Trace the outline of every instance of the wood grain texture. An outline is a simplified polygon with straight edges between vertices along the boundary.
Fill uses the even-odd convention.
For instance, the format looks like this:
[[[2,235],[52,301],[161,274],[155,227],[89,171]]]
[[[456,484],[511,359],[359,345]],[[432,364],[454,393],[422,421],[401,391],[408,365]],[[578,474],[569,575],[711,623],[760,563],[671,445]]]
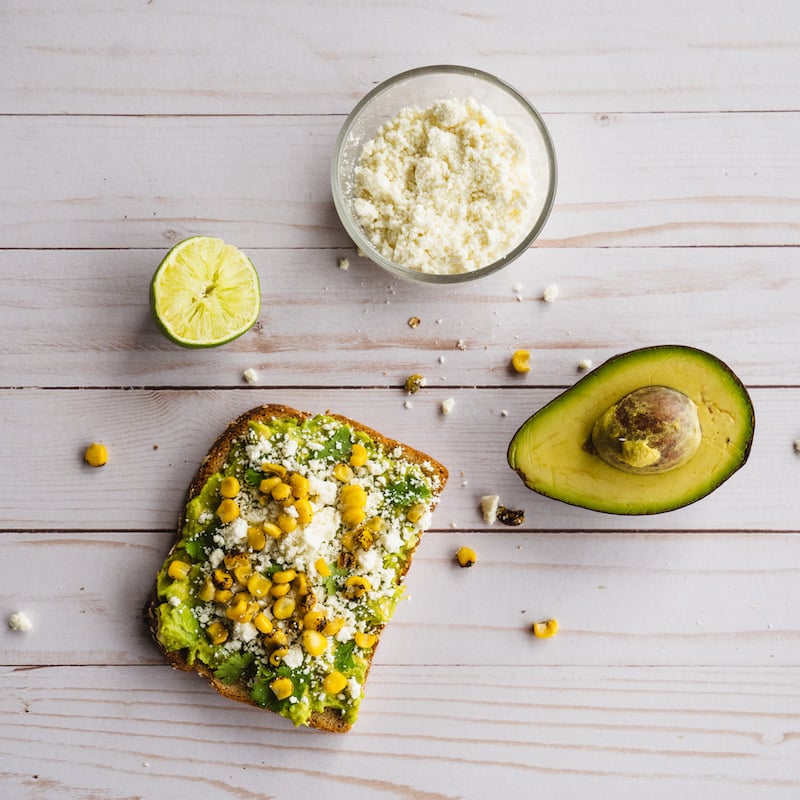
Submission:
[[[436,513],[436,528],[485,528],[477,506],[482,495],[498,493],[507,507],[525,509],[528,530],[753,530],[798,531],[797,518],[786,511],[786,499],[796,492],[797,455],[792,449],[800,390],[754,390],[757,430],[749,463],[712,494],[687,508],[645,517],[618,517],[575,508],[531,493],[506,463],[506,448],[515,431],[529,415],[555,396],[554,389],[462,389],[445,393],[455,399],[456,409],[445,418],[438,407],[445,395],[428,388],[414,397],[413,408],[404,408],[407,396],[402,389],[373,391],[262,388],[255,390],[137,391],[29,390],[0,392],[4,411],[2,469],[27,487],[46,483],[47,502],[20,503],[14,492],[0,495],[0,529],[89,530],[172,530],[190,481],[213,439],[233,419],[256,404],[278,403],[313,413],[332,410],[426,452],[449,468],[451,477]],[[92,441],[104,441],[110,450],[109,464],[99,470],[82,462],[84,448]]]
[[[0,150],[16,154],[4,172],[6,204],[0,226],[0,247],[73,248],[165,247],[192,234],[216,234],[243,247],[349,247],[331,202],[329,172],[335,141],[345,116],[190,117],[170,116],[20,116],[1,118]],[[539,242],[539,247],[710,246],[797,245],[800,240],[797,140],[800,136],[800,112],[779,113],[635,114],[570,113],[547,118],[559,161],[559,183],[555,207]]]
[[[186,791],[199,798],[286,798],[299,788],[329,798],[399,798],[429,800],[502,796],[514,800],[530,797],[531,787],[548,797],[586,796],[667,800],[679,793],[701,792],[708,800],[796,797],[800,783],[797,770],[798,668],[595,667],[590,668],[514,667],[502,670],[471,666],[399,668],[374,666],[359,726],[344,737],[292,728],[284,719],[220,699],[196,678],[161,667],[4,669],[0,672],[0,743],[4,784],[16,797],[45,797],[49,799],[143,797]],[[47,760],[37,755],[46,746]]]
[[[516,665],[541,666],[787,666],[800,667],[800,629],[791,597],[800,576],[800,534],[653,534],[632,536],[622,531],[542,534],[494,529],[489,532],[429,531],[423,538],[406,581],[407,597],[384,632],[374,663],[412,668],[420,665],[494,667],[501,671]],[[0,534],[6,577],[0,591],[1,608],[24,610],[35,626],[28,635],[0,628],[0,663],[7,665],[128,665],[165,663],[150,638],[142,613],[158,570],[173,540],[172,533],[84,533]],[[536,640],[529,631],[532,622],[557,617],[560,633],[549,641]],[[466,571],[454,563],[455,550],[464,543],[475,548],[478,564]]]
[[[771,3],[768,9],[749,0],[733,6],[721,0],[698,4],[682,0],[665,4],[645,3],[610,5],[582,1],[551,5],[513,0],[494,6],[475,0],[424,2],[271,2],[267,4],[228,0],[224,15],[213,0],[116,6],[88,0],[63,6],[7,0],[2,8],[6,47],[0,72],[0,113],[345,114],[372,85],[402,70],[430,63],[460,63],[494,72],[526,93],[546,112],[798,110],[795,75],[800,64],[800,42],[791,0]]]
[[[206,385],[242,387],[244,369],[256,368],[261,386],[399,387],[410,373],[422,372],[435,392],[466,386],[571,386],[580,376],[577,365],[585,357],[598,364],[615,354],[637,347],[675,342],[701,347],[724,359],[746,384],[800,386],[800,360],[787,356],[797,341],[797,313],[789,299],[800,293],[800,276],[792,248],[533,249],[497,275],[453,289],[395,281],[349,249],[248,250],[259,272],[263,293],[259,327],[221,349],[198,352],[176,347],[162,336],[150,318],[147,287],[164,250],[0,251],[4,290],[0,300],[0,382],[5,387],[196,386],[199,374]],[[508,369],[510,356],[520,346],[533,350],[533,371],[523,378]],[[551,284],[560,288],[556,303],[542,302],[543,289]],[[346,272],[337,267],[338,256],[347,256],[352,264]],[[412,316],[421,319],[416,329],[407,324]],[[36,292],[30,292],[31,274],[36,274]]]

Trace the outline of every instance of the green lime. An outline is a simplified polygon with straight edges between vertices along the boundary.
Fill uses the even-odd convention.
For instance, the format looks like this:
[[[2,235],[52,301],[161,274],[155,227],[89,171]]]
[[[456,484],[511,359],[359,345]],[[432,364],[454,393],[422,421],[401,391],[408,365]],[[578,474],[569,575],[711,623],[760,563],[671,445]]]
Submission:
[[[239,249],[214,237],[196,236],[181,241],[169,251],[154,274],[150,286],[150,298],[153,315],[165,335],[174,342],[185,347],[201,348],[218,346],[239,337],[253,326],[260,312],[261,300],[258,274],[251,261]]]

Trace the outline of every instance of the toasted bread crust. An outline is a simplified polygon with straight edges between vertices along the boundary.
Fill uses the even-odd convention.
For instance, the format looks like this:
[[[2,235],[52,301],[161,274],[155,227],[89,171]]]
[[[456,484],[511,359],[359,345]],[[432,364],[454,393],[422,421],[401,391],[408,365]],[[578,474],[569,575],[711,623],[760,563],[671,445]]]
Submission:
[[[247,433],[250,422],[267,422],[277,419],[294,419],[300,422],[309,419],[314,415],[283,405],[269,404],[253,408],[232,421],[216,439],[201,463],[189,486],[177,527],[177,538],[170,551],[169,556],[181,540],[184,523],[185,506],[200,493],[211,476],[223,469],[234,443]],[[175,669],[190,672],[195,672],[204,678],[224,697],[260,708],[250,697],[243,685],[226,685],[215,677],[211,669],[199,661],[189,663],[182,651],[167,651],[159,641],[157,608],[160,604],[155,589],[145,609],[145,618],[155,641],[168,663]],[[327,416],[366,434],[374,441],[389,449],[400,448],[405,459],[416,464],[425,464],[438,479],[440,489],[444,487],[448,477],[448,471],[444,466],[427,455],[404,444],[386,437],[382,434],[347,417],[327,412]],[[307,723],[308,727],[340,733],[350,730],[351,726],[335,709],[327,709],[322,712],[313,712]],[[417,543],[408,555],[400,579],[408,572]],[[368,673],[377,647],[377,643],[366,656]],[[431,509],[435,508],[437,495],[431,505]],[[379,643],[382,627],[377,633]]]

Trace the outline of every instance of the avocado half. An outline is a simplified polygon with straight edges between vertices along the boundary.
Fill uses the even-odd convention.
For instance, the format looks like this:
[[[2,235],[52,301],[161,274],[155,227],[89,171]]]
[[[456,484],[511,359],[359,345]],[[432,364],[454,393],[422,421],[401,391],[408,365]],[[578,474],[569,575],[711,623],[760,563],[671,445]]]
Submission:
[[[531,490],[562,502],[607,513],[633,515],[656,514],[689,505],[713,491],[745,464],[750,451],[755,425],[753,405],[744,385],[726,364],[709,353],[688,346],[664,345],[634,350],[612,357],[530,417],[513,436],[507,452],[508,462]],[[668,387],[685,395],[696,404],[701,433],[700,443],[693,455],[684,463],[663,473],[633,474],[602,461],[591,442],[594,424],[608,409],[632,392],[649,386]]]

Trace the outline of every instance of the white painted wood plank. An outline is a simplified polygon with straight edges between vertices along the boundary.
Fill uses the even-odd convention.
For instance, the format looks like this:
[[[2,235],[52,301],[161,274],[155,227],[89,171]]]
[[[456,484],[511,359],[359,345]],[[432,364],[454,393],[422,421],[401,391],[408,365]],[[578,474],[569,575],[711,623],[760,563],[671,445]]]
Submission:
[[[165,340],[149,317],[148,283],[165,250],[83,251],[0,251],[3,293],[0,299],[0,382],[6,386],[194,386],[200,381],[219,386],[243,386],[243,370],[256,368],[261,386],[401,386],[409,374],[421,372],[435,392],[456,386],[570,386],[579,376],[577,363],[587,357],[597,365],[614,354],[642,346],[675,342],[701,347],[725,359],[747,385],[800,385],[800,361],[795,355],[798,339],[797,312],[792,298],[800,297],[800,277],[793,248],[533,249],[501,273],[454,290],[392,281],[380,270],[348,250],[248,250],[259,271],[264,296],[259,328],[225,347],[203,352],[188,351]],[[509,355],[521,346],[533,350],[533,371],[523,378],[508,371]],[[541,302],[544,287],[558,285],[559,295],[555,304]],[[352,263],[347,272],[337,268],[338,255],[347,255]],[[421,319],[418,328],[407,325],[411,316]]]
[[[258,403],[281,403],[310,412],[336,411],[426,452],[448,466],[451,476],[435,518],[436,528],[485,528],[477,507],[482,494],[498,493],[507,507],[526,510],[525,528],[533,530],[798,530],[797,519],[786,504],[796,495],[798,459],[791,442],[798,437],[797,410],[800,390],[753,390],[757,422],[754,446],[748,464],[711,495],[684,509],[646,517],[618,517],[572,507],[531,493],[506,463],[506,448],[516,429],[527,417],[555,395],[555,390],[460,389],[452,392],[457,408],[446,418],[439,412],[440,394],[428,389],[415,396],[413,408],[404,408],[405,392],[263,388],[255,390],[141,391],[64,391],[32,390],[0,392],[3,414],[0,424],[3,474],[14,476],[22,491],[0,494],[0,529],[111,530],[173,529],[188,484],[206,450],[228,422]],[[101,469],[88,468],[81,460],[86,444],[100,440],[110,449],[110,463]],[[47,502],[36,502],[42,492]]]
[[[344,247],[349,245],[330,200],[329,165],[342,116],[311,115],[267,117],[200,117],[10,116],[0,119],[0,151],[14,155],[6,166],[0,247],[161,248],[193,233],[217,234],[243,247]],[[567,114],[548,117],[559,159],[559,185],[555,208],[539,242],[540,247],[797,245],[800,239],[797,141],[800,137],[800,113],[777,114]]]
[[[476,667],[390,668],[375,666],[358,726],[344,736],[294,729],[273,715],[224,700],[192,678],[158,667],[5,670],[0,671],[0,772],[10,796],[46,798],[190,796],[200,798],[318,796],[328,798],[509,798],[585,796],[669,800],[678,794],[710,800],[795,798],[800,788],[797,766],[798,670],[774,668],[588,668],[515,667],[501,670]]]
[[[397,72],[428,63],[461,63],[491,71],[523,90],[546,111],[797,110],[796,72],[800,63],[797,5],[789,0],[772,3],[767,10],[752,1],[733,6],[720,0],[699,4],[690,2],[606,4],[583,1],[549,5],[516,0],[493,6],[474,0],[396,3],[386,2],[226,2],[224,10],[211,0],[114,6],[88,0],[62,5],[5,0],[2,17],[6,44],[0,75],[0,111],[7,113],[344,113],[376,83]]]
[[[800,629],[796,612],[800,598],[800,534],[633,534],[617,531],[588,534],[559,533],[431,531],[424,536],[406,581],[407,596],[384,633],[374,663],[384,665],[484,665],[502,670],[511,665],[548,666],[641,666],[656,665],[800,667]],[[35,625],[27,635],[0,626],[0,662],[6,665],[157,664],[164,662],[151,640],[142,615],[159,567],[174,538],[168,533],[90,533],[16,534],[0,533],[4,580],[0,589],[0,614],[23,610]],[[560,633],[546,641],[533,638],[530,623],[552,617],[559,619]],[[471,545],[479,556],[476,566],[466,571],[455,564],[454,553],[461,544]]]

